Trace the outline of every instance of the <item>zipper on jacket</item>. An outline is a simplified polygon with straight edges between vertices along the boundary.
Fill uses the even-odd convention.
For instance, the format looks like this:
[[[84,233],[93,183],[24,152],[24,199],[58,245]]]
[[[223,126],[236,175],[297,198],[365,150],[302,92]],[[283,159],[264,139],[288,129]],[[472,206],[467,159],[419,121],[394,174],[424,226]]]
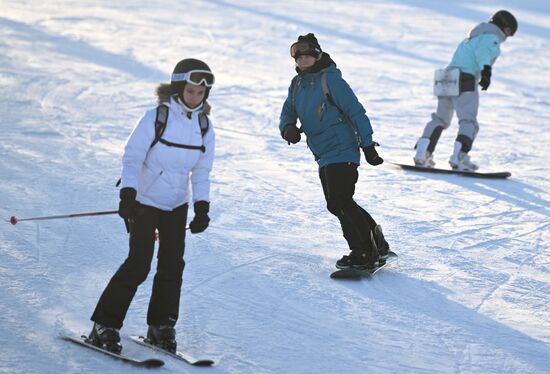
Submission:
[[[148,192],[153,185],[155,183],[156,183],[163,173],[163,170],[161,170],[147,186],[147,188],[144,188],[142,193],[144,193]]]

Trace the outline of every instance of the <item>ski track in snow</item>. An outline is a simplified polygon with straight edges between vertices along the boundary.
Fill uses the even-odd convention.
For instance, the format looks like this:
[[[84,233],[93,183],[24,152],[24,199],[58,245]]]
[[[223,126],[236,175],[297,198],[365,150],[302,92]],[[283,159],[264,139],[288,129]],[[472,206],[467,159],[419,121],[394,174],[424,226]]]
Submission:
[[[544,72],[550,57],[549,5],[535,0],[475,3],[397,0],[385,2],[349,0],[319,4],[308,1],[117,2],[60,0],[54,3],[3,1],[0,22],[0,161],[0,215],[3,219],[116,209],[118,193],[116,187],[124,142],[142,112],[154,104],[154,86],[167,80],[175,62],[190,55],[207,61],[217,76],[210,98],[217,137],[217,156],[213,173],[211,226],[203,235],[188,235],[180,317],[177,327],[179,345],[194,356],[214,359],[213,373],[403,372],[408,373],[547,373],[550,366],[550,244],[549,163],[550,77]],[[503,45],[490,90],[482,95],[479,116],[481,128],[471,156],[486,170],[511,170],[510,180],[486,180],[406,172],[388,163],[376,168],[362,164],[355,198],[379,221],[399,260],[368,281],[342,282],[329,279],[335,261],[347,251],[336,219],[327,212],[313,158],[304,141],[290,147],[281,139],[277,125],[280,110],[294,72],[287,48],[300,33],[315,32],[367,109],[382,156],[389,161],[411,161],[414,144],[435,106],[430,80],[434,69],[446,65],[455,47],[470,28],[504,6],[520,19],[519,33]],[[0,229],[0,347],[0,372],[23,373],[139,372],[143,371],[64,342],[57,335],[61,329],[86,334],[92,326],[89,318],[106,283],[127,255],[127,236],[120,218],[112,216],[3,224]],[[154,271],[150,273],[131,304],[122,332],[125,353],[141,358],[158,357],[166,361],[165,372],[204,372],[128,342],[127,335],[146,333],[145,321]],[[443,133],[435,155],[438,165],[445,166],[457,129],[456,121]]]

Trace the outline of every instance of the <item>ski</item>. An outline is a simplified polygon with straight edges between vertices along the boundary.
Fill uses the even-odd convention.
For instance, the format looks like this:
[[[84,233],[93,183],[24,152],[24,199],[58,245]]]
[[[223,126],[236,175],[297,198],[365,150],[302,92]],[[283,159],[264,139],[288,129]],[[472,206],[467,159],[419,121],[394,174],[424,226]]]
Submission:
[[[132,357],[121,354],[114,353],[96,346],[90,343],[87,337],[83,335],[79,337],[71,335],[61,332],[59,336],[63,339],[80,345],[105,354],[114,358],[133,365],[138,367],[153,368],[157,368],[161,367],[165,364],[162,360],[153,358],[144,360],[139,360]]]
[[[511,173],[506,171],[504,172],[473,172],[448,169],[434,168],[418,166],[406,164],[396,163],[391,163],[393,164],[402,168],[402,169],[415,171],[422,172],[437,173],[444,174],[455,174],[468,177],[484,178],[497,179],[505,179],[511,176]]]
[[[396,260],[398,256],[395,252],[390,251],[388,254],[388,257],[385,264],[370,270],[362,270],[353,268],[341,269],[337,270],[330,274],[330,277],[334,279],[351,279],[358,280],[364,278],[369,278],[373,276],[379,271],[387,266]]]
[[[159,347],[149,343],[145,337],[141,336],[130,336],[131,340],[138,344],[166,354],[174,358],[176,358],[194,366],[202,366],[202,367],[214,365],[214,361],[209,359],[197,359],[184,352],[178,351],[175,353],[170,352]]]

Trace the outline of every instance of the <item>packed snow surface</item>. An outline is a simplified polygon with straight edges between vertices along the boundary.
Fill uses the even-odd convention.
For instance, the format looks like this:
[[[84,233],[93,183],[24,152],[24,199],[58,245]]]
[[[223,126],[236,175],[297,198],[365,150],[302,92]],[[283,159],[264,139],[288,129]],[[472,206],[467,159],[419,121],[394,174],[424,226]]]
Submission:
[[[121,331],[125,353],[141,358],[160,357],[167,363],[159,372],[220,373],[548,373],[550,369],[550,165],[550,22],[550,3],[535,0],[483,1],[396,0],[388,1],[168,1],[76,1],[0,0],[0,217],[0,373],[51,373],[138,372],[142,370],[59,339],[59,331],[90,332],[90,316],[104,287],[127,255],[127,233],[118,215],[9,223],[9,217],[25,218],[117,209],[121,158],[125,140],[144,111],[155,105],[154,87],[167,81],[176,62],[190,56],[207,61],[217,78],[209,99],[217,138],[216,160],[212,176],[211,226],[205,233],[187,236],[180,318],[176,326],[180,348],[192,354],[217,361],[212,369],[197,369],[128,341],[128,335],[146,333],[146,315],[154,269],[134,298]],[[348,251],[337,220],[326,209],[315,162],[304,141],[290,147],[279,135],[278,119],[295,67],[288,50],[299,34],[314,32],[323,48],[334,59],[368,112],[381,156],[387,160],[412,162],[413,147],[435,107],[432,86],[433,70],[446,66],[455,48],[471,28],[501,8],[510,10],[519,20],[519,32],[503,44],[489,91],[481,93],[479,116],[480,131],[470,156],[485,171],[511,171],[510,180],[490,180],[404,171],[387,162],[375,168],[362,162],[355,198],[381,224],[392,249],[399,254],[399,262],[378,273],[373,279],[351,282],[330,280],[335,261]],[[434,156],[439,167],[446,167],[457,130],[456,120],[443,135]]]

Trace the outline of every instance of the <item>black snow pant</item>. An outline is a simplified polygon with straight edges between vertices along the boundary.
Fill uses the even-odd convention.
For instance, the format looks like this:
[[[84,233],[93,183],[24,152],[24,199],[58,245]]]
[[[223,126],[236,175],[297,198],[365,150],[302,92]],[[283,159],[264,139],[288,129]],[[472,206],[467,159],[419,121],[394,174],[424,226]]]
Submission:
[[[182,276],[185,263],[183,259],[185,244],[185,239],[188,204],[185,204],[171,211],[164,211],[150,206],[140,205],[143,212],[130,225],[129,253],[127,258],[111,279],[99,300],[91,320],[103,325],[120,329],[123,324],[127,311],[139,285],[144,282],[149,273],[154,252],[155,242],[155,228],[159,234],[159,241],[157,270],[154,278],[147,316],[147,325],[165,325],[174,326],[178,318]]]
[[[355,190],[355,185],[358,180],[358,165],[351,163],[338,163],[325,166],[320,169],[319,173],[323,190],[327,204],[327,209],[339,219],[344,236],[349,246],[350,250],[356,250],[371,252],[376,250],[370,239],[370,231],[375,229],[376,223],[369,213],[356,203],[353,198]]]

